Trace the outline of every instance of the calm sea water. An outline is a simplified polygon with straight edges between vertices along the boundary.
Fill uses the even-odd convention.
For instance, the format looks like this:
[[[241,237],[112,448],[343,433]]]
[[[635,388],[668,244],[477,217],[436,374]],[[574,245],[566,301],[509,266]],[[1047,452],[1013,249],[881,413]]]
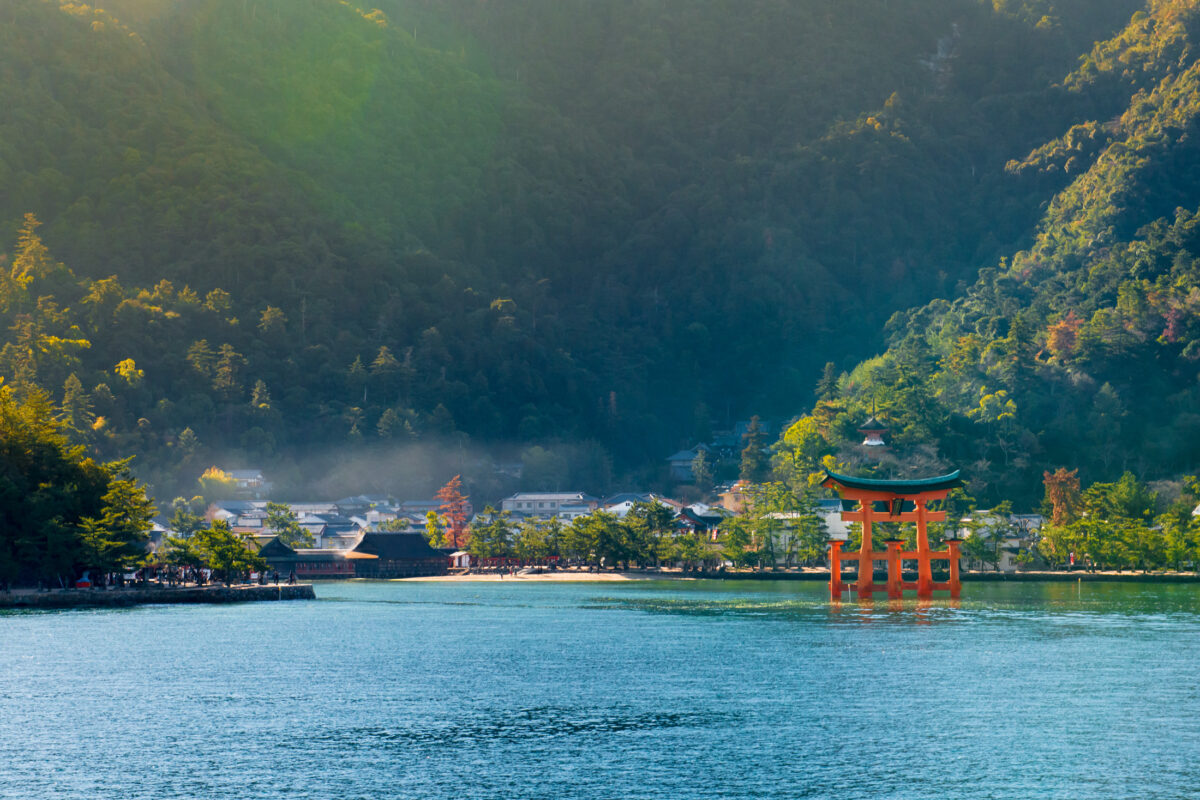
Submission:
[[[320,586],[315,602],[0,615],[0,798],[673,798],[1194,798],[1200,795],[1200,587],[1126,584],[968,585],[963,603],[829,605],[819,583],[456,584],[358,582]]]

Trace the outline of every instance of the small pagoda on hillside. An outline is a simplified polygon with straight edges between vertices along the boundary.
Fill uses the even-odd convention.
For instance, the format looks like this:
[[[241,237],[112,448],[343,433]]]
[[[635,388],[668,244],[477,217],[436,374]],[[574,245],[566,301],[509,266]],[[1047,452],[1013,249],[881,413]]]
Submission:
[[[868,447],[877,447],[886,446],[883,436],[888,432],[887,427],[873,414],[869,418],[857,431],[865,436],[862,445]]]
[[[859,599],[870,599],[876,591],[886,591],[890,599],[902,599],[904,590],[915,590],[917,598],[931,598],[935,590],[948,590],[951,598],[960,598],[959,557],[959,541],[947,538],[947,550],[930,551],[927,530],[927,522],[943,522],[946,517],[945,511],[928,510],[929,502],[945,499],[950,490],[963,485],[957,470],[947,475],[922,479],[896,480],[856,478],[827,471],[821,486],[835,489],[843,499],[857,501],[858,510],[841,512],[843,521],[862,523],[862,540],[858,554],[841,552],[843,541],[830,542],[830,599],[838,599],[850,585],[841,581],[841,565],[843,561],[859,561],[855,586]],[[876,522],[916,522],[916,551],[902,551],[903,539],[885,539],[886,551],[873,550],[872,525]],[[949,581],[935,582],[932,575],[932,562],[936,561],[948,561]],[[903,581],[902,565],[903,560],[916,560],[918,565],[917,581]],[[874,584],[874,561],[886,561],[888,578],[885,585]]]

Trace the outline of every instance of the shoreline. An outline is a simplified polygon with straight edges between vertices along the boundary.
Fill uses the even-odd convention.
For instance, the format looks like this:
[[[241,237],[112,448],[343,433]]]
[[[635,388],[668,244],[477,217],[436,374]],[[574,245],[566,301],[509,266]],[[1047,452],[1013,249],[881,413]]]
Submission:
[[[523,574],[475,573],[452,575],[422,576],[392,579],[392,582],[450,582],[454,583],[491,582],[533,582],[554,583],[577,582],[614,582],[672,580],[691,580],[700,579],[696,574],[670,573],[652,573],[633,570],[629,571],[601,572],[596,573],[565,571]]]
[[[63,589],[47,591],[21,590],[0,594],[0,610],[18,610],[129,607],[141,605],[170,604],[217,604],[251,602],[274,602],[292,600],[312,600],[316,598],[312,584],[274,585],[246,585],[162,588],[96,589]]]
[[[426,576],[393,579],[394,582],[436,582],[459,583],[488,582],[540,582],[544,583],[587,582],[684,581],[709,580],[829,582],[829,572],[822,570],[791,572],[731,572],[713,573],[653,572],[630,570],[607,572],[562,571],[522,574],[473,573],[456,575]],[[1076,572],[1031,571],[1014,573],[992,572],[961,572],[961,582],[1045,582],[1050,583],[1095,582],[1172,583],[1178,584],[1200,583],[1200,574],[1190,573]]]
[[[318,599],[313,583],[289,585],[248,585],[169,588],[91,589],[61,589],[48,591],[18,590],[0,594],[0,611],[134,607],[145,605],[217,604]],[[479,573],[401,578],[392,579],[386,582],[497,583],[611,583],[669,581],[745,581],[826,583],[830,577],[827,571],[814,569],[800,572],[762,572],[684,573],[679,571],[655,572],[634,570],[605,572],[566,571],[520,574]],[[1200,584],[1200,573],[1174,573],[1062,572],[1040,571],[1014,573],[976,572],[961,574],[963,583],[1013,582],[1018,583],[1101,583]],[[344,581],[333,580],[320,583],[340,583]]]

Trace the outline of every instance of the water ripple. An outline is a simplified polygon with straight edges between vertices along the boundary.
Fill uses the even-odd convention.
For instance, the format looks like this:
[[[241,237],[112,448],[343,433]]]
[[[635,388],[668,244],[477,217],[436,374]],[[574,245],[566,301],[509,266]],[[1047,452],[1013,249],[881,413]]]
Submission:
[[[322,745],[342,746],[349,743],[378,745],[382,744],[403,748],[416,746],[437,747],[478,746],[500,743],[508,744],[565,738],[591,738],[623,733],[712,726],[728,721],[728,717],[694,712],[615,712],[610,709],[587,709],[547,706],[503,712],[489,712],[485,718],[463,717],[433,724],[387,727],[378,726],[331,728],[313,734],[309,740]]]

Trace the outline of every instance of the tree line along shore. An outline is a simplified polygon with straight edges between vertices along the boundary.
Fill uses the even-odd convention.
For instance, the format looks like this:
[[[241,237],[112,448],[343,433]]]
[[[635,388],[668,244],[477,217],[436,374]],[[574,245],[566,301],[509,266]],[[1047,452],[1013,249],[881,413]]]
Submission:
[[[150,565],[175,575],[203,570],[217,583],[236,583],[268,567],[255,538],[220,519],[206,520],[191,502],[176,502],[168,530],[151,553],[150,532],[155,509],[143,486],[129,475],[129,460],[97,462],[81,444],[72,444],[61,410],[39,389],[0,386],[0,495],[5,523],[0,529],[0,589],[10,585],[68,587],[87,570],[94,575],[123,575]],[[711,506],[712,515],[703,520],[694,506],[680,510],[655,499],[633,502],[623,515],[597,509],[569,520],[523,517],[489,506],[469,520],[462,507],[466,499],[452,480],[440,495],[443,505],[429,514],[424,534],[431,547],[470,554],[475,568],[551,561],[611,569],[672,567],[703,574],[813,567],[823,564],[830,531],[817,507],[822,501],[815,478],[833,463],[829,454],[805,442],[806,419],[801,419],[784,435],[792,449],[776,451],[758,482],[740,483],[738,512]],[[1044,475],[1046,524],[1018,536],[1011,513],[1003,504],[984,513],[964,490],[957,490],[944,502],[948,521],[929,526],[933,542],[966,531],[963,550],[968,566],[998,569],[1003,559],[1024,570],[1050,571],[1067,568],[1091,571],[1186,572],[1200,562],[1200,481],[1187,477],[1175,498],[1166,499],[1128,473],[1117,481],[1081,488],[1077,473],[1061,470]],[[268,532],[303,551],[302,533],[285,505],[278,504]],[[751,478],[761,466],[760,448],[748,446],[742,469]],[[910,539],[915,531],[901,523],[883,523],[881,534]],[[858,545],[856,525],[844,531],[852,549]]]

